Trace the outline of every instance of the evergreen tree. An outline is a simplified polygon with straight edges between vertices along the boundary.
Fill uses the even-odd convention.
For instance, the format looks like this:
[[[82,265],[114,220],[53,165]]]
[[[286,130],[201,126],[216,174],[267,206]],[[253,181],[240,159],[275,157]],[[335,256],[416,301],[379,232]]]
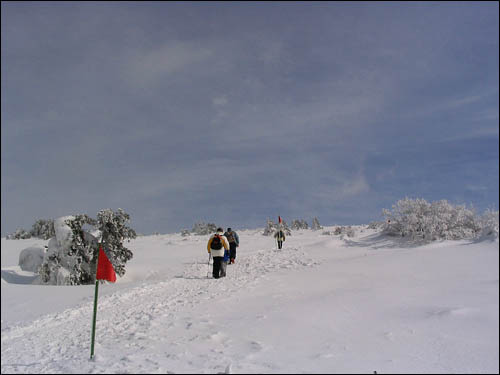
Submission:
[[[43,239],[47,240],[55,236],[54,221],[55,220],[48,219],[50,220],[38,219],[33,225],[30,233],[34,237],[42,238]]]
[[[313,230],[319,230],[323,228],[320,224],[318,219],[316,216],[314,219],[313,217],[311,228]]]
[[[198,222],[194,224],[192,231],[195,235],[208,235],[213,233],[216,231],[217,227],[215,224],[211,223]]]
[[[70,285],[92,284],[94,282],[97,258],[98,252],[97,254],[98,247],[97,240],[82,229],[85,224],[92,225],[96,225],[96,220],[84,214],[74,216],[76,217],[72,220],[66,220],[66,224],[71,228],[73,234],[71,246],[66,255],[72,260],[68,262],[70,275]]]
[[[309,228],[308,224],[305,220],[301,219],[296,219],[294,220],[293,220],[291,225],[291,229],[296,230],[304,229],[308,229]]]
[[[56,275],[58,274],[58,270],[61,268],[61,260],[59,254],[55,252],[46,255],[38,272],[40,276],[42,284],[50,284],[52,279],[54,285],[56,282]]]
[[[300,223],[302,229],[309,229],[309,226],[307,222],[305,221],[307,220],[301,220]]]
[[[133,253],[128,249],[123,246],[123,240],[128,239],[129,241],[137,236],[135,231],[126,225],[130,218],[128,214],[121,209],[114,213],[111,209],[106,209],[98,212],[97,217],[97,224],[102,236],[102,241],[104,249],[107,253],[109,259],[113,265],[115,271],[119,276],[123,276],[125,273],[125,263],[133,257]]]
[[[99,251],[99,240],[84,229],[84,225],[97,226],[99,230],[104,249],[116,272],[120,276],[125,275],[125,263],[132,258],[133,254],[130,250],[124,247],[122,243],[124,239],[137,238],[134,230],[125,225],[130,216],[120,209],[116,212],[108,209],[99,211],[97,220],[83,214],[56,219],[54,226],[56,236],[49,240],[48,249],[39,271],[42,283],[57,285],[70,285],[91,284],[95,282],[96,269]]]
[[[267,236],[272,235],[277,231],[280,227],[279,223],[275,223],[269,219],[267,219],[267,221],[266,226],[264,230],[263,235]],[[287,235],[291,235],[291,231],[286,222],[286,221],[282,220],[281,228],[285,233]]]
[[[268,218],[266,224],[266,226],[264,230],[263,235],[267,236],[272,235],[274,234],[278,227],[278,225],[276,224]]]

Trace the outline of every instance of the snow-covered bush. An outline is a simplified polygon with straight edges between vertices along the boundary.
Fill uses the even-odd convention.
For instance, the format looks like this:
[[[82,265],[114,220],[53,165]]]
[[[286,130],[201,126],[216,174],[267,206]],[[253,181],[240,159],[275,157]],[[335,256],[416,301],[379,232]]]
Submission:
[[[367,227],[369,229],[378,229],[383,227],[384,225],[384,223],[383,222],[373,221],[374,222],[370,222]]]
[[[275,232],[280,228],[280,224],[279,223],[275,223],[269,219],[267,219],[266,226],[263,233],[262,234],[266,236],[274,235]],[[281,227],[281,228],[285,233],[285,235],[291,235],[291,231],[287,224],[284,220],[282,220]]]
[[[187,229],[183,229],[185,230],[181,230],[181,236],[184,237],[190,236],[191,232]]]
[[[349,237],[354,237],[355,233],[354,229],[350,226],[337,226],[334,230],[333,234],[336,235],[346,235]]]
[[[349,237],[354,237],[355,235],[355,230],[350,226],[349,226],[345,228],[345,234]]]
[[[54,285],[71,285],[90,284],[94,282],[96,264],[97,244],[97,238],[82,229],[85,224],[95,225],[96,221],[84,214],[73,216],[67,216],[59,218],[54,221],[54,225],[55,237],[49,240],[47,253],[46,253],[39,272],[42,283]]]
[[[50,219],[46,220],[42,219],[38,219],[33,225],[31,230],[27,231],[23,229],[17,229],[14,233],[6,235],[6,239],[26,239],[36,237],[47,240],[54,236],[55,236],[54,227],[54,221]]]
[[[455,206],[444,200],[429,203],[423,199],[415,199],[405,198],[397,202],[393,207],[392,211],[384,209],[382,213],[386,218],[386,222],[384,226],[384,232],[391,235],[398,235],[409,238],[413,240],[417,239],[427,241],[442,239],[451,239],[455,240],[475,237],[481,231],[481,224],[474,211],[462,205]]]
[[[132,252],[124,247],[122,243],[124,239],[136,238],[136,232],[124,224],[129,220],[129,215],[119,208],[116,213],[109,209],[99,211],[97,220],[84,214],[59,218],[54,221],[55,236],[49,240],[48,247],[39,271],[41,282],[45,284],[58,285],[70,285],[91,284],[95,282],[95,277],[98,254],[98,237],[99,237],[116,273],[120,276],[125,275],[125,263],[133,257]],[[93,234],[84,229],[84,225],[96,226],[98,230],[93,231]]]
[[[266,226],[264,229],[263,235],[268,236],[274,234],[274,233],[276,230],[277,226],[274,222],[269,219],[267,219]]]
[[[7,239],[11,240],[14,239],[27,239],[31,238],[31,233],[21,228],[18,228],[15,232],[7,235],[6,238]]]
[[[19,264],[20,268],[24,271],[28,271],[37,273],[43,261],[45,253],[45,248],[41,246],[32,246],[22,250],[19,256]]]
[[[97,224],[98,228],[102,234],[102,242],[109,259],[112,264],[117,275],[122,276],[125,274],[125,265],[128,260],[132,259],[133,253],[128,249],[123,246],[123,240],[136,238],[136,234],[134,230],[126,225],[130,218],[128,214],[121,209],[114,213],[111,209],[106,209],[98,212],[97,217]]]
[[[196,235],[207,235],[215,233],[217,229],[217,227],[215,224],[211,223],[198,222],[196,223],[195,223],[191,232],[195,234]]]
[[[499,238],[499,211],[496,211],[489,209],[484,212],[480,219],[481,225],[481,237]]]
[[[314,219],[313,217],[311,228],[313,230],[319,230],[324,228],[321,226],[317,217],[315,217]]]
[[[32,227],[31,232],[32,237],[36,237],[41,238],[47,240],[55,236],[54,224],[54,220],[50,219],[46,220],[42,219],[39,219],[34,223]]]
[[[294,220],[293,220],[291,225],[291,229],[296,230],[304,229],[308,229],[309,228],[308,223],[304,220],[300,219],[296,219]]]

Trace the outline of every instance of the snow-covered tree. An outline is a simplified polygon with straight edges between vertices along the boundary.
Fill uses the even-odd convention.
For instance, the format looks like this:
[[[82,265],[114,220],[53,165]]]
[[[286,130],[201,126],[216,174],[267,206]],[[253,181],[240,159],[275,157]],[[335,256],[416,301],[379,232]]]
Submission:
[[[211,223],[198,222],[196,223],[195,223],[191,232],[195,234],[196,235],[208,235],[216,232],[217,227],[215,224]]]
[[[55,236],[54,224],[54,220],[50,219],[47,220],[43,219],[38,219],[33,225],[30,233],[34,237],[42,238],[43,239],[47,240]]]
[[[120,276],[125,275],[125,263],[133,257],[132,252],[123,246],[123,240],[135,238],[136,234],[134,230],[126,226],[130,216],[120,209],[116,212],[108,209],[99,211],[96,220],[84,214],[59,218],[54,221],[55,236],[49,240],[48,247],[39,271],[40,279],[42,283],[54,285],[71,285],[90,284],[94,283],[99,249],[99,236],[102,242],[103,247],[116,272]],[[99,228],[92,234],[83,227],[87,225]]]
[[[184,237],[190,236],[191,232],[187,229],[183,229],[182,231],[181,229],[181,236]]]
[[[104,249],[107,253],[109,259],[113,266],[115,271],[119,276],[123,276],[125,273],[125,265],[128,260],[132,259],[133,253],[128,249],[123,246],[123,241],[126,239],[130,241],[130,239],[136,238],[136,232],[131,228],[126,225],[130,218],[129,215],[119,208],[116,213],[109,209],[99,211],[97,215],[97,226],[102,235],[102,241]]]
[[[297,219],[293,220],[291,225],[291,229],[296,230],[304,229],[308,229],[309,227],[306,221],[302,219]]]
[[[374,222],[370,222],[367,227],[369,229],[378,229],[384,226],[384,224],[383,222],[373,221]]]
[[[82,229],[85,224],[94,225],[96,221],[84,214],[79,215],[62,217],[54,221],[54,226],[55,236],[49,240],[48,248],[39,271],[42,283],[48,284],[65,285],[73,285],[90,284],[94,282],[95,273],[97,248],[97,238]]]
[[[499,211],[495,211],[488,208],[483,214],[480,219],[482,231],[480,236],[486,237],[499,238]]]
[[[452,239],[454,240],[474,237],[481,231],[481,224],[473,209],[468,209],[462,205],[455,206],[444,200],[429,203],[423,199],[414,199],[406,198],[398,201],[393,207],[392,211],[384,209],[382,213],[386,218],[386,222],[384,226],[384,231],[389,234],[427,241],[442,239]]]
[[[21,228],[18,228],[15,232],[7,235],[6,238],[7,239],[11,240],[14,239],[27,239],[31,238],[31,233]]]
[[[319,230],[324,228],[321,226],[317,217],[314,217],[312,221],[311,229],[314,230]]]
[[[350,226],[336,226],[333,233],[335,235],[346,235],[349,237],[354,237],[355,233],[354,229]]]
[[[266,226],[264,229],[263,235],[267,236],[272,235],[273,235],[277,227],[277,224],[276,224],[272,221],[269,219],[267,219]]]
[[[98,244],[96,238],[89,233],[83,230],[83,225],[95,225],[97,221],[84,214],[76,215],[74,219],[65,221],[72,230],[72,242],[68,252],[65,254],[72,260],[70,263],[70,285],[90,284],[94,282],[97,258]]]
[[[280,224],[279,223],[275,223],[269,219],[267,219],[266,226],[263,233],[262,234],[266,236],[273,235],[280,228]],[[282,220],[281,227],[281,228],[285,233],[285,235],[291,235],[291,231],[286,222],[286,221]]]

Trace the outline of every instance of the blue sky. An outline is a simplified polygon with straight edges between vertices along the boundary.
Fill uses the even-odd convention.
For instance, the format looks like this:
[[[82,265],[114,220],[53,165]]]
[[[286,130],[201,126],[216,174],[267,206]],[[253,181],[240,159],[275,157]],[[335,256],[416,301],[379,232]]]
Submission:
[[[480,212],[488,208],[498,209],[499,177],[499,6],[497,2],[225,2],[138,2],[1,2],[1,206],[2,236],[20,227],[29,229],[36,219],[83,213],[94,217],[101,208],[122,208],[131,215],[131,227],[142,233],[179,231],[201,220],[235,228],[263,227],[267,219],[318,219],[323,225],[368,223],[381,218],[381,211],[405,196],[472,205]]]

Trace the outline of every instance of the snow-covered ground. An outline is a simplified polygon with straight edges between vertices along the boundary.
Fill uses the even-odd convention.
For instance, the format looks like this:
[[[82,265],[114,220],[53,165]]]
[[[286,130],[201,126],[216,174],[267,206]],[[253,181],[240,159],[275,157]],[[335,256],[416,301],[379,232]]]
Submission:
[[[499,241],[445,241],[412,248],[360,225],[352,238],[329,235],[309,230],[295,231],[287,239],[282,250],[277,250],[272,238],[261,235],[262,230],[239,231],[241,245],[238,249],[236,264],[228,266],[228,277],[221,279],[208,278],[207,236],[182,237],[178,234],[139,237],[124,245],[133,251],[134,257],[126,266],[126,275],[115,283],[100,285],[94,360],[89,360],[94,286],[52,286],[30,285],[35,276],[18,268],[18,258],[21,250],[30,246],[48,244],[42,240],[1,240],[1,373],[374,373],[499,373]]]

